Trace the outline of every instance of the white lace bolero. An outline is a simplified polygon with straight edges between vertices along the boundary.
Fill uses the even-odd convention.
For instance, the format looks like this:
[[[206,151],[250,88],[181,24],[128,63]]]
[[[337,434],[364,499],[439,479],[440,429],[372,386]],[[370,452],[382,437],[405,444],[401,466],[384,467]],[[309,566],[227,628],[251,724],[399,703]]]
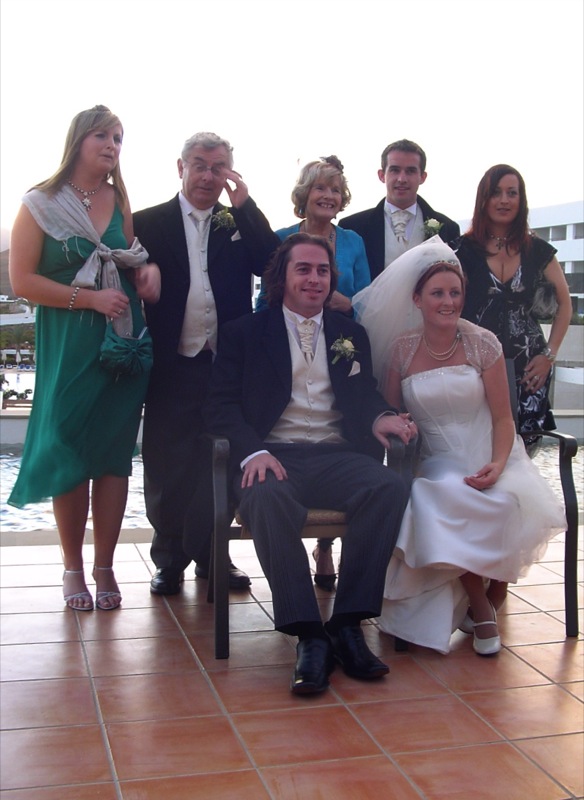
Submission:
[[[458,325],[458,329],[462,336],[463,345],[466,357],[469,363],[480,373],[492,366],[502,354],[501,344],[493,333],[466,320],[460,319]],[[390,369],[397,371],[403,379],[407,372],[421,341],[423,329],[419,328],[410,331],[398,337],[391,347],[389,362]]]

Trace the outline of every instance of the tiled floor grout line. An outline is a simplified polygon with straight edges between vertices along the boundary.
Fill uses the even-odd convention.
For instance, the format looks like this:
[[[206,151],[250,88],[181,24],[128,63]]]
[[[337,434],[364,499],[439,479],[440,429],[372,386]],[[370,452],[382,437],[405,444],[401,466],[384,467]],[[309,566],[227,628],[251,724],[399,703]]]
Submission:
[[[484,743],[488,745],[505,743],[509,745],[521,756],[530,762],[541,771],[563,791],[567,792],[568,796],[570,800],[575,797],[567,788],[556,779],[540,764],[517,746],[516,740],[508,737],[478,711],[466,702],[464,698],[466,692],[454,694],[469,711],[479,718],[482,722],[499,736],[500,740]],[[528,688],[526,687],[507,687],[509,688],[485,690],[485,694],[489,691],[494,691],[498,692],[511,691],[515,688]],[[546,685],[553,686],[557,686],[557,682],[545,675],[541,671],[536,670],[550,682]],[[539,737],[530,737],[540,739],[545,737],[537,736]],[[531,668],[535,669],[532,664],[528,664]],[[528,737],[523,737],[522,741],[528,739]],[[433,752],[440,748],[432,748]]]
[[[399,773],[419,796],[423,800],[427,800],[427,796],[421,789],[405,771],[394,757],[394,754],[390,753],[384,748],[371,731],[369,731],[357,716],[351,707],[341,699],[342,703],[353,719],[394,767]]]
[[[76,617],[76,623],[83,655],[90,683],[92,697],[98,720],[101,735],[105,750],[108,763],[112,777],[112,783],[116,794],[117,800],[123,800],[123,796],[112,750],[107,730],[107,726],[103,714],[99,700],[99,698],[87,651],[85,639],[83,635],[83,629],[78,616],[79,612],[74,612]]]
[[[534,769],[541,774],[541,781],[545,778],[562,793],[562,800],[572,800],[580,796],[573,793],[561,781],[566,779],[570,780],[570,774],[562,771],[555,773],[560,777],[556,778],[547,770],[555,768],[553,762],[539,757],[537,747],[526,748],[525,752],[520,748],[527,743],[547,740],[551,741],[557,740],[558,744],[554,746],[554,752],[561,752],[563,736],[567,744],[574,735],[575,731],[562,731],[557,729],[552,733],[543,732],[533,736],[523,735],[521,739],[517,738],[512,739],[502,734],[495,725],[504,721],[500,718],[494,716],[494,722],[490,722],[481,715],[488,712],[486,702],[478,710],[470,706],[465,696],[470,693],[495,693],[499,695],[519,689],[537,689],[549,686],[558,687],[563,690],[562,694],[581,701],[578,692],[571,694],[561,682],[561,677],[554,679],[545,674],[544,669],[553,669],[547,659],[547,654],[544,661],[538,661],[543,667],[537,667],[527,659],[527,653],[526,648],[534,648],[549,645],[554,647],[569,644],[573,641],[575,645],[582,637],[578,639],[568,640],[561,638],[547,642],[534,641],[532,644],[528,641],[523,644],[504,646],[509,655],[534,672],[532,680],[536,680],[536,675],[541,677],[544,682],[543,684],[532,684],[522,681],[519,686],[494,686],[483,688],[472,688],[472,684],[466,684],[469,688],[458,689],[452,688],[445,682],[449,677],[448,672],[444,670],[440,673],[445,675],[446,679],[433,672],[432,667],[436,662],[419,656],[415,653],[403,654],[404,659],[408,658],[419,667],[445,692],[447,697],[455,697],[459,700],[467,711],[471,711],[473,715],[498,736],[496,741],[463,743],[450,746],[441,746],[442,743],[437,740],[434,747],[429,747],[425,750],[409,750],[401,752],[396,749],[386,750],[378,742],[376,736],[367,727],[367,719],[362,723],[356,716],[357,711],[353,711],[353,707],[360,705],[359,700],[345,700],[331,685],[331,702],[334,697],[334,704],[348,711],[351,717],[370,741],[374,743],[379,752],[397,771],[401,778],[407,782],[410,788],[418,797],[427,799],[429,795],[423,793],[416,783],[417,778],[416,773],[406,772],[407,766],[402,769],[399,764],[397,757],[407,755],[422,755],[426,753],[446,753],[457,750],[468,751],[482,747],[490,748],[496,745],[511,745],[511,749],[515,755],[513,757],[519,759],[529,765],[529,769]],[[189,626],[185,616],[181,623],[176,613],[179,609],[164,598],[165,608],[160,605],[159,610],[162,614],[169,612],[174,626],[179,631],[180,637],[187,645],[191,658],[198,667],[199,673],[204,676],[204,680],[219,710],[219,714],[228,721],[231,730],[243,751],[251,767],[233,770],[223,769],[217,774],[237,772],[254,774],[261,784],[268,797],[272,800],[280,794],[271,792],[268,786],[270,767],[278,769],[295,768],[299,773],[302,769],[304,764],[268,763],[259,767],[246,746],[245,742],[239,734],[237,728],[238,712],[232,713],[223,702],[219,693],[215,688],[215,678],[222,674],[221,669],[213,670],[211,662],[207,668],[198,653],[196,639],[192,635],[190,640],[186,632]],[[92,640],[89,637],[86,641],[83,632],[82,619],[79,614],[75,614],[76,626],[82,649],[85,666],[89,680],[101,735],[105,747],[112,780],[99,782],[105,787],[112,783],[112,789],[115,793],[117,800],[123,800],[123,793],[124,783],[119,780],[111,746],[109,741],[107,724],[104,719],[97,690],[98,678],[93,676],[89,660],[89,644]],[[541,613],[557,622],[558,618],[553,616],[554,611],[544,611],[536,606],[534,601],[529,601],[517,595],[525,609],[506,616],[523,616],[528,617],[536,612]],[[263,601],[250,594],[251,600],[246,602],[260,609],[264,616],[274,622],[263,603],[269,603],[265,598]],[[577,685],[581,683],[576,673],[562,671],[566,677],[563,682],[564,684],[573,683]],[[152,572],[150,562],[135,546],[140,562],[146,564],[150,573]],[[561,580],[556,581],[552,584],[539,584],[534,579],[534,583],[522,584],[520,586],[531,586],[535,587],[561,584]],[[568,646],[567,651],[566,665],[573,664],[573,649]],[[240,631],[232,635],[247,634],[252,634],[256,632],[253,628]],[[233,670],[242,669],[240,670],[253,669],[252,665],[234,666]],[[131,583],[142,584],[148,593],[148,583],[143,580],[136,580]],[[363,706],[369,703],[373,705],[380,700],[373,698],[362,702]],[[340,759],[328,758],[323,759],[323,763],[335,763]],[[354,756],[348,755],[347,759],[358,761],[366,756]],[[259,713],[251,707],[240,713]],[[130,634],[115,638],[132,638]],[[112,637],[105,637],[104,641],[112,641]],[[278,662],[272,662],[271,666],[280,666]],[[182,775],[182,771],[172,774],[177,776]],[[164,639],[164,635],[153,637],[159,639]],[[292,640],[286,638],[288,643],[293,646]],[[489,761],[489,756],[485,754],[485,762]],[[436,695],[429,691],[427,697]],[[560,668],[563,662],[555,662]],[[265,708],[266,714],[269,715],[269,709]],[[419,699],[423,699],[427,696],[423,694]],[[37,729],[33,727],[27,730],[33,731]],[[547,624],[543,616],[542,623]],[[190,773],[185,773],[185,777],[189,777]],[[92,635],[87,628],[88,636]],[[553,575],[557,574],[552,571],[548,570]],[[127,782],[132,783],[136,778]],[[29,642],[36,643],[36,639]],[[553,674],[561,675],[557,671]],[[573,748],[573,744],[566,745]],[[43,787],[48,784],[39,784]],[[550,691],[551,697],[555,695]],[[401,654],[397,654],[397,660]],[[511,735],[514,730],[510,729]],[[555,791],[552,796],[556,797]],[[267,777],[263,779],[266,772]],[[539,565],[545,567],[543,563]],[[198,596],[199,601],[202,596]],[[157,608],[153,604],[152,608]],[[520,655],[523,650],[524,655]],[[458,683],[452,685],[462,685]],[[409,777],[411,773],[414,777]],[[431,791],[429,796],[433,796]],[[274,631],[273,636],[277,635]],[[296,710],[292,707],[291,711]],[[63,785],[70,786],[68,783]],[[205,635],[207,630],[205,626]]]
[[[520,740],[509,740],[509,743],[514,749],[518,753],[529,762],[544,773],[548,779],[556,784],[562,791],[567,793],[568,800],[577,800],[576,796],[547,770],[543,765],[538,763],[534,758],[520,748],[517,742],[522,741],[529,741],[525,738]]]
[[[449,694],[461,701],[464,706],[484,723],[488,727],[501,738],[492,742],[480,743],[441,748],[431,748],[427,752],[435,752],[441,749],[447,750],[505,743],[510,745],[521,756],[526,759],[539,769],[563,791],[567,792],[569,799],[576,797],[569,790],[549,773],[545,768],[516,745],[516,741],[507,737],[477,711],[465,701],[464,696],[466,692],[457,692],[446,684],[446,682],[433,672],[430,666],[425,663],[424,659],[419,659],[412,653],[412,659],[432,678],[443,685]],[[548,683],[542,685],[549,685],[558,686],[558,683],[523,659],[519,659],[524,663],[544,677]],[[485,689],[484,692],[495,691],[499,692],[513,689],[518,687],[509,687],[509,689]],[[548,737],[559,736],[565,734],[553,734]],[[540,736],[532,738],[549,738]],[[425,751],[415,751],[419,753]],[[397,750],[395,755],[399,754]],[[508,651],[513,654],[512,650]],[[526,740],[525,736],[522,740]]]
[[[525,647],[533,647],[539,645],[520,644],[518,645],[512,645],[508,647],[511,653],[521,660],[525,664],[532,669],[537,672],[549,682],[553,685],[559,685],[559,682],[549,676],[539,668],[535,666],[525,659],[522,656],[519,651]],[[566,643],[567,640],[561,640],[561,641],[541,643],[542,644],[558,644],[562,645]],[[581,636],[573,638],[574,644],[581,640]]]
[[[221,713],[228,723],[235,737],[238,741],[256,774],[268,794],[270,799],[274,800],[274,797],[265,781],[261,770],[234,723],[232,716],[212,682],[211,673],[207,670],[190,641],[181,624],[167,600],[163,598],[169,612],[180,633],[182,638],[195,661],[206,683],[219,707]]]

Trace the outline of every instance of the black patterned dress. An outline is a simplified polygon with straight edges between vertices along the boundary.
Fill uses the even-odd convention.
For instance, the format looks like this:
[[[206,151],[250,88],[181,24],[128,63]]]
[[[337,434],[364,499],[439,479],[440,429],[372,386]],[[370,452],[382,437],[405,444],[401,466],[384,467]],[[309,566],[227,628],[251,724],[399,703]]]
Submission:
[[[525,390],[521,382],[526,365],[536,355],[542,352],[547,345],[540,323],[533,307],[537,291],[543,280],[543,272],[557,251],[553,246],[532,234],[531,247],[528,252],[521,252],[520,266],[512,277],[504,283],[497,279],[488,266],[485,251],[467,236],[463,236],[457,253],[468,280],[463,317],[495,333],[502,345],[505,359],[513,359],[515,372],[519,429],[521,433],[536,433],[542,430],[552,430],[556,427],[549,401],[549,391],[552,374],[551,370],[543,387],[533,394]]]

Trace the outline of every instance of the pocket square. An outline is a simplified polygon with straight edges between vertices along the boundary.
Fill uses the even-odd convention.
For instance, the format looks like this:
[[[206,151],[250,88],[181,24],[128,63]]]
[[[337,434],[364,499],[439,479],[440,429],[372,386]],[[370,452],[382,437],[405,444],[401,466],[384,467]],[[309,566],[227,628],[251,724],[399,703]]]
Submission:
[[[242,239],[240,238],[242,238],[240,233],[239,230],[236,230],[234,234],[231,237],[231,241],[237,241]]]
[[[348,377],[351,377],[360,373],[360,365],[358,361],[353,361]]]

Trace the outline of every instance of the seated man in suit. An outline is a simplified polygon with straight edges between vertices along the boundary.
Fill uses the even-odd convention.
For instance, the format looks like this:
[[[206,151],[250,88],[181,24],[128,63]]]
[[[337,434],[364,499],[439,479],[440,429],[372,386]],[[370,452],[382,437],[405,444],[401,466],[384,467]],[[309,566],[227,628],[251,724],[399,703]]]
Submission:
[[[368,649],[360,622],[380,614],[386,568],[398,534],[408,493],[400,477],[381,464],[382,446],[388,446],[388,434],[397,434],[406,444],[416,432],[415,426],[388,406],[378,392],[372,372],[369,342],[365,330],[346,316],[323,308],[337,286],[337,273],[331,246],[326,239],[300,232],[287,238],[279,247],[265,275],[268,309],[224,325],[205,412],[211,432],[229,437],[241,517],[251,530],[259,559],[272,591],[276,629],[299,639],[291,690],[304,695],[325,690],[335,658],[347,674],[362,679],[380,678],[390,670]],[[307,554],[300,535],[309,506],[343,510],[349,518],[332,618],[323,625],[314,593]]]
[[[375,207],[349,216],[340,220],[339,226],[356,231],[364,239],[372,280],[400,255],[437,233],[448,244],[452,245],[461,236],[458,224],[444,215],[435,211],[417,193],[419,186],[426,181],[426,155],[420,146],[410,140],[404,139],[392,143],[385,148],[381,157],[381,167],[378,171],[379,180],[386,185],[386,198]]]

